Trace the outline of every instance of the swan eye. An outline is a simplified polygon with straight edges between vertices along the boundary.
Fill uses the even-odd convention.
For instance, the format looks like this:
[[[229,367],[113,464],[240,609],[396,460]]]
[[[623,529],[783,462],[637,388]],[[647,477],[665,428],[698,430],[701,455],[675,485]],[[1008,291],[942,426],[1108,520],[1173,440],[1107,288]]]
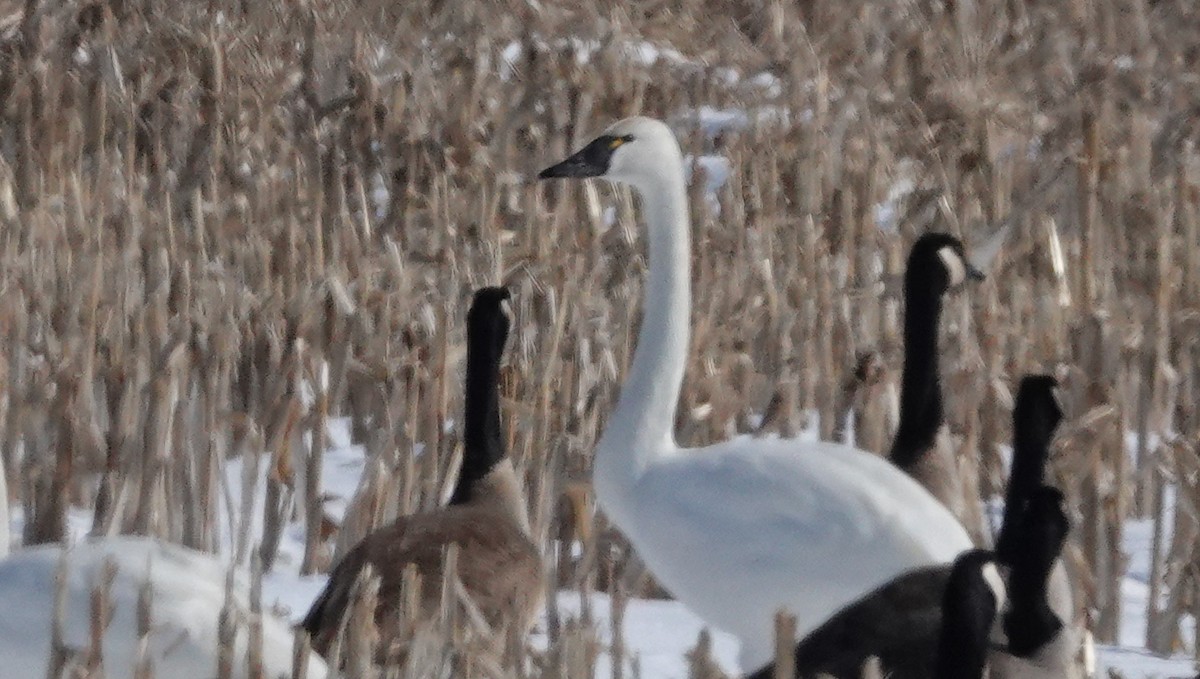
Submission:
[[[945,246],[938,249],[937,254],[942,261],[948,273],[950,287],[954,287],[959,285],[964,282],[967,276],[967,268],[965,263],[959,253],[953,248],[949,246]]]

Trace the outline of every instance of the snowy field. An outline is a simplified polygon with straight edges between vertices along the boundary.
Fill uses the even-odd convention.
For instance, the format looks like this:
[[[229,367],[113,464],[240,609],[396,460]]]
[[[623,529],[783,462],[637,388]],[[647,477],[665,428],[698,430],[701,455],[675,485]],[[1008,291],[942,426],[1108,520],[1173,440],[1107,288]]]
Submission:
[[[1129,679],[1193,678],[1197,669],[1190,659],[1165,659],[1152,656],[1139,646],[1144,633],[1148,588],[1150,529],[1148,522],[1128,522],[1125,531],[1131,570],[1125,578],[1121,638],[1122,645],[1097,649],[1101,677],[1111,668]],[[627,606],[623,631],[631,665],[636,662],[643,677],[657,679],[684,678],[687,674],[685,655],[695,644],[704,624],[684,607],[673,601],[631,600]],[[294,523],[285,532],[275,570],[264,577],[264,605],[297,621],[324,584],[324,576],[300,577],[298,571],[303,552],[303,526]],[[331,447],[326,453],[323,472],[326,493],[334,497],[328,505],[330,515],[339,519],[354,492],[365,464],[363,446],[349,444],[348,420],[337,420],[330,425]],[[737,642],[731,637],[718,632],[712,634],[714,659],[730,674],[737,673]],[[597,593],[591,600],[590,613],[606,645],[612,638],[609,597]],[[222,498],[241,498],[243,468],[239,461],[232,461],[225,469]],[[562,591],[556,602],[564,619],[583,614],[579,593]],[[232,552],[231,529],[234,514],[223,499],[221,515],[225,558]],[[85,537],[91,514],[77,510],[70,517],[70,530],[75,539]],[[607,654],[598,659],[597,677],[609,676],[612,668]],[[20,535],[22,520],[20,509],[15,507],[12,517],[13,535]],[[44,626],[45,611],[30,610],[31,626]],[[264,476],[260,472],[256,498],[262,503]],[[539,643],[545,626],[538,624],[533,641]],[[261,526],[255,525],[252,534],[261,534]],[[262,516],[260,503],[254,517]],[[1189,626],[1184,638],[1193,637]]]

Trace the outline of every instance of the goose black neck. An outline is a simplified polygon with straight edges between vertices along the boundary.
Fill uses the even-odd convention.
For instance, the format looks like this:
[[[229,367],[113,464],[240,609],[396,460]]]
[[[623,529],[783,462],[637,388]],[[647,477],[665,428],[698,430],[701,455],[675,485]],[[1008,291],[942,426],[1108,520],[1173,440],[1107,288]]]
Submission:
[[[1047,594],[1052,569],[1060,554],[1069,529],[1068,520],[1062,508],[1062,494],[1055,489],[1042,487],[1031,493],[1017,531],[1020,547],[1013,554],[1008,586],[1010,605],[1004,620],[1004,627],[1008,640],[1010,653],[1019,657],[1029,657],[1054,637],[1062,627],[1062,622],[1050,607]]]
[[[466,383],[464,406],[464,442],[462,466],[449,505],[457,505],[470,501],[474,487],[503,459],[505,454],[500,421],[499,374],[503,348],[507,335],[506,319],[493,317],[500,315],[498,307],[492,314],[485,314],[474,306],[468,319],[468,337]]]
[[[1018,527],[1024,522],[1027,502],[1030,496],[1042,486],[1054,427],[1050,422],[1040,416],[1023,389],[1018,396],[1018,402],[1013,415],[1013,426],[1014,440],[1010,478],[1006,490],[1005,508],[1000,531],[996,544],[997,561],[1011,567],[1015,553],[1021,549]]]
[[[937,331],[942,307],[942,292],[922,278],[924,272],[910,264],[905,281],[904,361],[900,400],[900,422],[889,457],[894,463],[903,468],[911,467],[932,447],[943,421],[943,410],[938,361]]]
[[[952,570],[944,595],[941,627],[934,679],[981,679],[986,664],[990,632],[996,615],[996,599],[982,571],[990,563],[991,553],[981,550],[972,550],[959,557]]]

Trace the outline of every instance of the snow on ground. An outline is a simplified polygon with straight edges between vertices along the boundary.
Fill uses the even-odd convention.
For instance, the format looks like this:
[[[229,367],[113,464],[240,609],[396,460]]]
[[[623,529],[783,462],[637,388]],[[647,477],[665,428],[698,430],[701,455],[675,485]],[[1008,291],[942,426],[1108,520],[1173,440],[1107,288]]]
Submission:
[[[702,621],[675,601],[635,600],[628,602],[625,613],[623,630],[626,647],[631,657],[626,658],[625,676],[633,676],[632,670],[635,657],[642,677],[661,679],[685,679],[688,675],[684,654],[696,646],[700,632],[706,627]],[[712,632],[712,657],[727,674],[734,675],[737,670],[738,641],[732,636],[721,632]],[[595,622],[601,644],[607,647],[613,638],[611,622],[611,598],[604,594],[593,594],[590,604],[590,614]],[[558,597],[558,608],[564,620],[572,618],[581,619],[583,615],[581,597],[577,592],[562,591]],[[595,676],[599,678],[613,676],[610,654],[605,653],[598,659]],[[544,635],[539,633],[545,627],[541,625],[535,633],[534,643],[540,646],[545,644]]]
[[[571,51],[578,65],[587,65],[602,48],[613,49],[617,55],[631,63],[645,67],[664,64],[674,68],[707,70],[727,85],[745,87],[764,94],[769,97],[778,97],[782,92],[782,84],[778,77],[766,71],[759,72],[752,75],[743,75],[738,69],[727,67],[713,67],[699,59],[688,56],[671,47],[658,45],[645,41],[626,40],[610,43],[575,36],[546,39],[536,35],[531,38],[538,50],[560,52]],[[525,47],[521,42],[515,41],[507,44],[499,51],[499,75],[502,80],[508,81],[519,75],[518,71]]]
[[[1122,646],[1098,648],[1101,677],[1108,667],[1119,671],[1128,679],[1194,678],[1197,669],[1191,659],[1162,659],[1149,655],[1139,647],[1144,634],[1151,531],[1149,521],[1130,521],[1124,532],[1131,565],[1123,586]],[[687,676],[686,653],[695,646],[703,623],[676,601],[631,600],[626,608],[623,633],[630,660],[636,656],[643,678],[666,679]],[[324,576],[298,576],[303,550],[303,526],[294,522],[284,533],[275,570],[263,577],[264,606],[298,621],[324,584]],[[340,418],[329,425],[330,443],[323,465],[323,489],[334,498],[327,505],[330,515],[340,517],[354,493],[365,465],[365,448],[349,443],[349,421]],[[234,520],[240,515],[242,479],[245,472],[241,459],[226,463],[219,518],[223,536],[221,541],[222,557],[227,563],[233,551]],[[737,642],[732,636],[713,631],[713,658],[729,673],[737,672]],[[589,611],[604,645],[611,641],[610,600],[603,594],[593,594]],[[251,525],[252,545],[261,533],[261,505],[264,494],[266,457],[261,460],[254,487],[255,508]],[[90,511],[73,510],[68,517],[71,538],[79,542],[91,526]],[[579,593],[563,591],[556,601],[563,619],[582,616]],[[13,537],[20,536],[23,517],[19,507],[15,507],[11,517]],[[30,643],[47,628],[43,625],[30,625],[23,643]],[[596,677],[610,676],[610,657],[603,653]],[[543,622],[535,630],[535,643],[545,644]],[[132,629],[132,622],[118,620],[113,629]],[[1191,620],[1185,624],[1184,638],[1192,639]],[[0,639],[10,636],[0,627]],[[24,553],[18,547],[12,560]]]
[[[225,600],[226,567],[218,559],[189,549],[148,538],[122,536],[99,540],[82,540],[67,551],[66,560],[63,642],[71,649],[87,649],[90,636],[90,599],[107,562],[116,566],[109,597],[115,613],[104,639],[103,660],[107,676],[134,676],[139,654],[136,619],[139,593],[148,578],[152,585],[152,627],[144,650],[158,677],[212,676],[216,669],[214,651],[218,646],[218,619]],[[17,550],[11,557],[0,562],[0,600],[5,604],[0,616],[0,664],[6,677],[46,677],[50,655],[51,620],[55,605],[55,580],[63,550],[56,545]],[[270,616],[263,617],[263,664],[268,677],[290,675],[293,635],[286,622]],[[245,622],[249,609],[245,595],[248,590],[243,573],[233,594],[237,618],[242,621],[235,642],[233,677],[247,677],[245,662],[248,634]],[[308,674],[318,678],[326,675],[323,661],[311,656]]]

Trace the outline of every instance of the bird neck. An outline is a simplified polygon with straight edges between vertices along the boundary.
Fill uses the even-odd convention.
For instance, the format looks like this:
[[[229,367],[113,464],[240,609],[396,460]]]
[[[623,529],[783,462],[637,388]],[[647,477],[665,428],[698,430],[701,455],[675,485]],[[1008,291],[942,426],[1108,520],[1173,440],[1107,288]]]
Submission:
[[[493,509],[512,519],[515,523],[526,535],[530,534],[530,527],[527,509],[523,499],[521,485],[511,461],[507,458],[494,465],[486,475],[474,483],[468,504],[473,507],[477,507]]]
[[[905,286],[904,361],[900,400],[900,422],[889,457],[895,464],[906,469],[915,465],[932,449],[943,420],[937,341],[942,302],[941,293],[908,277]]]
[[[1006,490],[1005,508],[1000,530],[996,543],[997,560],[1004,565],[1012,566],[1015,552],[1020,547],[1017,526],[1023,522],[1026,502],[1030,494],[1042,485],[1049,444],[1047,437],[1029,431],[1023,422],[1014,422],[1014,444],[1011,473]]]
[[[648,463],[675,448],[673,428],[685,367],[689,339],[690,289],[690,226],[682,160],[677,144],[673,143],[660,168],[637,186],[648,233],[649,263],[645,284],[641,323],[633,358],[615,409],[600,440],[595,458],[594,480],[598,498],[611,515],[615,508],[610,505],[627,496]]]
[[[505,457],[500,415],[499,374],[502,349],[505,337],[497,337],[487,329],[469,328],[463,426],[463,461],[449,504],[460,505],[471,501],[477,487]]]

